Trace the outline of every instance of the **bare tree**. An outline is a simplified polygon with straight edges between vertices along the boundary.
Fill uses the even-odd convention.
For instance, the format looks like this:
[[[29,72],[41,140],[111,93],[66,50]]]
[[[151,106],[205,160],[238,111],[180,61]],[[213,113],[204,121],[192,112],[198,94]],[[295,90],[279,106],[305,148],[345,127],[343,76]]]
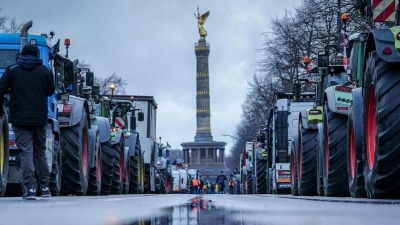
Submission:
[[[115,86],[114,94],[124,94],[126,93],[125,88],[127,85],[126,80],[121,77],[114,72],[113,74],[105,78],[103,78],[95,76],[95,83],[100,85],[100,94],[103,95],[107,95],[111,94],[110,84],[111,85],[112,84],[116,85]]]
[[[3,10],[0,6],[0,29],[1,29],[6,33],[19,33],[24,23],[19,23],[17,22],[15,17],[10,17],[6,15],[2,15],[2,10]]]

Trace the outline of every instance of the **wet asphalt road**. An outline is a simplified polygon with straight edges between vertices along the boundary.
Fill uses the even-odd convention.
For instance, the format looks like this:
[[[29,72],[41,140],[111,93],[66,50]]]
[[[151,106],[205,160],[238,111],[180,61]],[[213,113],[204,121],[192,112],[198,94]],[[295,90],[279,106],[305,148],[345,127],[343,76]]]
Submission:
[[[170,195],[122,195],[91,197],[54,197],[47,199],[39,199],[35,201],[29,201],[14,197],[6,197],[0,198],[0,225],[12,224],[21,225],[29,224],[34,225],[39,224],[43,225],[66,224],[81,225],[100,225],[167,224],[175,225],[202,224],[208,225],[219,224],[266,224],[270,225],[281,224],[338,224],[342,225],[347,224],[357,225],[376,224],[383,225],[400,224],[400,200],[376,200],[343,198],[305,197],[293,198],[288,195],[283,196],[261,195],[188,195],[174,194]]]

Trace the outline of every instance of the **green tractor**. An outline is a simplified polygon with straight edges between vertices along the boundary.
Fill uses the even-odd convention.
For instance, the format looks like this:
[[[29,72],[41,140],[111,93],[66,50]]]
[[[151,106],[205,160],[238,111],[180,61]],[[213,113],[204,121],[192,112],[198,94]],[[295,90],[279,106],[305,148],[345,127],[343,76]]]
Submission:
[[[395,0],[390,2],[394,4],[385,4],[381,7],[376,7],[380,1],[372,0],[357,0],[357,9],[360,14],[370,18],[372,22],[387,22],[392,23],[396,22],[396,26],[389,28],[372,30],[365,34],[358,34],[350,35],[353,39],[353,43],[350,42],[350,61],[347,73],[357,78],[355,82],[359,88],[354,89],[352,93],[353,102],[349,110],[347,137],[347,162],[348,184],[352,197],[362,197],[366,194],[370,198],[400,198],[400,184],[399,180],[400,174],[400,147],[398,143],[400,136],[400,121],[399,117],[400,111],[399,93],[400,77],[400,19],[400,6],[398,1],[396,10]],[[390,12],[384,15],[383,11]]]
[[[112,127],[122,129],[123,139],[126,149],[124,156],[126,159],[123,169],[121,171],[124,176],[122,177],[124,186],[124,192],[132,194],[144,193],[144,163],[143,154],[139,137],[139,134],[136,129],[136,120],[140,121],[144,121],[144,113],[134,105],[135,98],[132,96],[130,100],[112,99],[113,108],[111,109],[112,121]],[[111,142],[118,136],[117,130],[112,130],[111,134],[112,136]],[[138,111],[136,118],[136,111]]]

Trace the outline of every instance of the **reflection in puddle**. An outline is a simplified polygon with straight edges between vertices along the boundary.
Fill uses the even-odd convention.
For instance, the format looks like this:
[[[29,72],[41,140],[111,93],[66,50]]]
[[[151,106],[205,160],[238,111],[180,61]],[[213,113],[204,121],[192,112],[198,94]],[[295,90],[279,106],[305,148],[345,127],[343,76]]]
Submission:
[[[171,207],[164,209],[162,214],[159,215],[152,218],[147,218],[143,219],[130,223],[125,223],[122,225],[212,225],[216,224],[233,225],[254,225],[258,223],[251,223],[245,222],[240,220],[241,214],[245,212],[242,211],[232,210],[221,207],[215,206],[211,201],[207,199],[202,199],[196,196],[191,202],[184,205]],[[249,212],[246,212],[247,216],[249,215]]]

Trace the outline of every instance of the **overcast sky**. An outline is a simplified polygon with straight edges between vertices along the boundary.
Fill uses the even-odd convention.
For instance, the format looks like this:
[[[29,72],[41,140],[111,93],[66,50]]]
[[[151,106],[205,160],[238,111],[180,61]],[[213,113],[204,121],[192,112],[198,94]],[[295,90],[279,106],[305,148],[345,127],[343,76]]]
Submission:
[[[161,136],[174,148],[181,148],[180,143],[194,141],[196,129],[196,62],[194,44],[199,38],[196,20],[194,16],[199,4],[200,13],[211,12],[204,26],[208,34],[206,39],[210,44],[209,70],[210,76],[211,118],[211,131],[215,141],[227,141],[227,150],[232,147],[233,139],[222,134],[233,135],[235,127],[240,120],[241,104],[247,91],[247,80],[251,79],[254,72],[253,63],[263,55],[255,50],[263,45],[263,38],[260,34],[268,30],[270,19],[284,14],[285,9],[291,10],[300,4],[301,0],[197,0],[51,0],[1,0],[0,5],[3,9],[2,14],[14,17],[19,21],[33,20],[33,27],[29,30],[30,34],[48,33],[55,30],[56,39],[71,38],[70,58],[84,60],[89,63],[96,76],[106,77],[115,72],[127,80],[128,86],[126,90],[128,94],[153,96],[158,104],[157,127],[157,136]]]

